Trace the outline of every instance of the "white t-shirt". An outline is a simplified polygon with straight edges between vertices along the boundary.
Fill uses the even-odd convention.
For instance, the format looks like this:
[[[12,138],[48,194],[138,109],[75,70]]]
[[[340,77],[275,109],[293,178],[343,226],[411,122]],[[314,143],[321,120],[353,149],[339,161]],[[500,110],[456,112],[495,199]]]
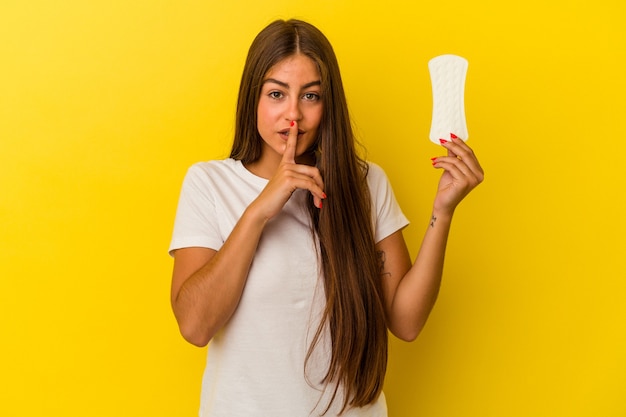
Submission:
[[[319,324],[325,301],[323,279],[319,273],[317,252],[311,232],[309,215],[305,205],[308,190],[296,190],[281,212],[267,223],[258,246],[239,305],[230,320],[213,338],[209,346],[206,366],[203,378],[200,417],[303,417],[320,415],[328,403],[332,389],[323,387],[320,382],[328,367],[329,336],[317,347],[305,370],[305,358],[312,338]],[[246,208],[259,194],[269,181],[247,171],[240,161],[227,159],[195,164],[189,170],[184,180],[178,207],[170,250],[194,246],[219,250]],[[371,162],[367,179],[373,202],[372,213],[376,243],[409,223],[398,206],[390,185],[382,169]],[[366,407],[348,410],[343,417],[386,417],[387,413],[384,394],[377,402]],[[339,396],[326,416],[337,416],[343,402]]]

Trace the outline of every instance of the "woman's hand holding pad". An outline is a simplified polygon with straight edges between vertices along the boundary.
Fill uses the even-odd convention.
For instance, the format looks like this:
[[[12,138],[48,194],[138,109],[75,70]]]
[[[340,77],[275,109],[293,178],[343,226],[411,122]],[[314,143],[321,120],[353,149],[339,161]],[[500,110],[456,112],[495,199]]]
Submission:
[[[467,195],[484,180],[484,172],[473,151],[462,139],[458,138],[452,134],[452,141],[441,140],[441,144],[447,149],[449,155],[440,157],[433,158],[433,167],[444,169],[439,185],[434,204],[434,211],[440,213],[452,214],[457,206],[463,199]]]

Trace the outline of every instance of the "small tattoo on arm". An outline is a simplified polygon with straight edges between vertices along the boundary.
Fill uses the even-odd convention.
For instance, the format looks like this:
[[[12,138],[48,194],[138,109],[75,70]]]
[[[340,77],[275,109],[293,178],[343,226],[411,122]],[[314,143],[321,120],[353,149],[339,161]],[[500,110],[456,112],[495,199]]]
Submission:
[[[430,227],[433,228],[434,228],[435,223],[437,219],[437,217],[433,215],[432,215],[430,223]]]
[[[386,258],[385,253],[384,251],[377,251],[378,260],[380,269],[380,274],[381,276],[390,275],[390,273],[389,272],[385,272],[385,262]]]

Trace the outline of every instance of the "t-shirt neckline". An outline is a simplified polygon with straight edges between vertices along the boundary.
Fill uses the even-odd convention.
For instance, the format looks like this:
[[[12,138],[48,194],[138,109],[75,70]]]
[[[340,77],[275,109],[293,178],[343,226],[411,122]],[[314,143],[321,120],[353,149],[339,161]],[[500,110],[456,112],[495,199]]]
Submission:
[[[243,164],[241,160],[232,159],[234,163],[235,168],[240,175],[245,178],[252,182],[264,187],[269,181],[269,180],[259,176],[253,173],[246,168]]]

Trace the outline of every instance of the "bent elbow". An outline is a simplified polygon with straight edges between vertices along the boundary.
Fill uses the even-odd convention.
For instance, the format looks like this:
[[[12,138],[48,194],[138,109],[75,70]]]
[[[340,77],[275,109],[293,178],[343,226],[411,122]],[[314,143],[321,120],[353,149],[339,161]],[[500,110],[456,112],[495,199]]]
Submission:
[[[420,332],[418,331],[408,332],[410,331],[406,331],[402,332],[392,332],[397,338],[405,342],[412,342],[416,340]]]
[[[180,332],[183,338],[189,343],[195,346],[199,347],[203,347],[207,346],[211,339],[211,337],[207,335],[199,333],[201,332],[185,331],[181,327]]]
[[[195,346],[200,347],[205,347],[210,341],[213,337],[214,333],[207,329],[200,326],[193,325],[188,323],[187,324],[179,322],[179,330],[182,336],[186,341]]]
[[[423,329],[423,325],[406,325],[400,326],[390,327],[390,330],[393,335],[399,339],[406,342],[411,342],[415,341]]]
[[[187,339],[188,342],[193,345],[199,348],[203,348],[207,346],[210,340],[211,339],[206,340],[206,339],[193,340]]]

